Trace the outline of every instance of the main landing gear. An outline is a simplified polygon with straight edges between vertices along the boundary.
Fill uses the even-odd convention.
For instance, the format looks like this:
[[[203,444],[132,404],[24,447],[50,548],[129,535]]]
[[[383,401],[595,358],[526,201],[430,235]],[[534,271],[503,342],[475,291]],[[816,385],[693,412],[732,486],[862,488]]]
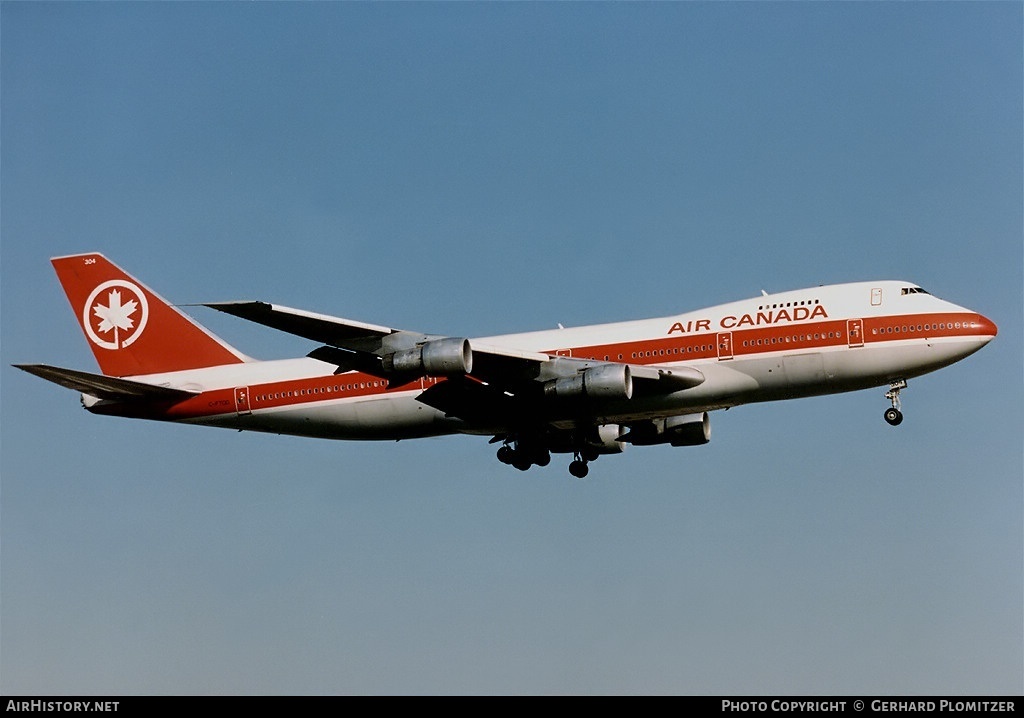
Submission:
[[[892,407],[884,412],[884,418],[886,422],[893,426],[897,426],[903,421],[903,417],[899,395],[901,390],[908,387],[906,380],[900,380],[890,383],[889,390],[884,396],[891,401]]]
[[[533,447],[516,443],[506,443],[499,448],[496,455],[499,461],[505,464],[510,465],[522,471],[526,471],[534,465],[543,467],[548,465],[551,459],[550,452],[546,447]],[[574,459],[569,466],[569,473],[573,476],[580,479],[585,478],[589,472],[588,462],[597,458],[597,452],[586,449],[574,452]]]
[[[535,449],[531,450],[525,447],[515,446],[506,443],[497,450],[497,459],[505,464],[513,466],[521,471],[525,471],[534,465],[543,467],[550,463],[550,452],[544,448]]]

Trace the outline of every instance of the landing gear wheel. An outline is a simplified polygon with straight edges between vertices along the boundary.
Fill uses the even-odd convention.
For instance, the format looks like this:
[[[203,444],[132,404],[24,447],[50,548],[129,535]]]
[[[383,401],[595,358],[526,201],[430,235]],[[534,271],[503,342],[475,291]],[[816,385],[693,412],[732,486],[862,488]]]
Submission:
[[[527,460],[517,459],[511,464],[516,468],[521,471],[527,471],[533,464]]]
[[[570,463],[569,469],[570,474],[579,479],[585,478],[589,474],[589,469],[586,462],[581,460],[575,460]]]
[[[497,459],[504,464],[512,464],[514,457],[514,451],[510,446],[504,445],[497,450]]]
[[[907,384],[906,380],[899,379],[890,383],[888,392],[884,396],[891,401],[891,408],[886,410],[884,414],[885,421],[893,426],[899,425],[903,420],[903,415],[901,411],[900,390],[907,388]]]

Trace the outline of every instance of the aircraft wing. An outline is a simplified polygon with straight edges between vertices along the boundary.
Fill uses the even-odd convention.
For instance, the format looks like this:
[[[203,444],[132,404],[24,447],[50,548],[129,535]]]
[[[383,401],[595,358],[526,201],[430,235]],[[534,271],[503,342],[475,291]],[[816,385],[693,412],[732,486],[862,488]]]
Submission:
[[[14,364],[15,367],[64,387],[102,399],[125,402],[151,400],[180,401],[199,393],[186,390],[158,386],[135,381],[40,364]]]
[[[382,348],[384,338],[400,331],[395,329],[305,311],[258,301],[238,301],[234,302],[205,303],[204,306],[289,333],[339,348],[374,353]]]
[[[204,306],[327,345],[311,352],[309,356],[338,365],[346,370],[355,369],[386,378],[390,375],[383,365],[382,358],[389,353],[410,348],[428,341],[448,338],[440,335],[429,335],[355,321],[257,301],[206,303]],[[553,359],[548,354],[485,346],[474,342],[472,346],[474,375],[478,373],[477,367],[489,374],[529,374],[537,367]]]
[[[525,351],[470,341],[471,367],[468,372],[448,376],[448,381],[433,386],[421,395],[421,401],[456,416],[483,420],[485,415],[499,414],[506,417],[518,406],[531,406],[535,397],[543,395],[545,385],[603,367],[626,367],[636,391],[646,394],[670,393],[694,387],[704,382],[704,374],[692,367],[659,368],[613,362],[556,356],[540,352]],[[325,344],[308,356],[339,366],[338,372],[357,370],[387,379],[390,386],[400,386],[422,375],[396,371],[389,357],[435,341],[469,341],[438,335],[429,335],[360,322],[256,301],[209,303],[204,306]]]
[[[612,362],[516,352],[473,343],[473,372],[465,376],[450,378],[425,390],[418,400],[449,414],[477,424],[529,424],[536,419],[538,404],[555,383],[568,379],[578,378],[589,370],[616,367],[624,368],[631,377],[634,395],[666,394],[695,387],[706,379],[699,370],[688,367],[665,369]]]

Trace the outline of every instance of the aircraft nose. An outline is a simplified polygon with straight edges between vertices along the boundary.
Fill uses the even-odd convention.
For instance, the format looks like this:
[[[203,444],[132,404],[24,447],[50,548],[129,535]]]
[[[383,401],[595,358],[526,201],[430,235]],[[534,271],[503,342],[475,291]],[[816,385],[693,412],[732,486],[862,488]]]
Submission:
[[[998,329],[994,322],[982,315],[978,314],[977,317],[978,333],[981,335],[986,337],[986,341],[989,341],[997,335]]]

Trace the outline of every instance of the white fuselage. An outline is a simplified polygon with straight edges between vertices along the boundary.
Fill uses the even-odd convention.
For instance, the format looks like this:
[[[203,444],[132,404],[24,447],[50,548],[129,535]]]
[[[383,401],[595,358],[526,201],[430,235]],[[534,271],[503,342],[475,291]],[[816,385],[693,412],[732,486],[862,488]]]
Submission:
[[[939,369],[974,353],[995,336],[996,326],[980,314],[936,298],[908,282],[882,281],[828,286],[769,295],[664,318],[488,337],[469,341],[512,350],[661,368],[686,367],[698,369],[706,378],[699,386],[669,393],[637,396],[601,405],[589,419],[600,425],[703,412],[748,403],[835,393],[885,385]],[[479,425],[449,416],[416,400],[425,389],[446,380],[425,378],[391,389],[383,379],[356,371],[335,374],[337,366],[310,358],[257,362],[134,377],[137,381],[200,392],[188,400],[157,407],[132,407],[86,398],[86,406],[96,412],[259,431],[339,439],[399,439],[455,433],[496,434],[510,427]]]

